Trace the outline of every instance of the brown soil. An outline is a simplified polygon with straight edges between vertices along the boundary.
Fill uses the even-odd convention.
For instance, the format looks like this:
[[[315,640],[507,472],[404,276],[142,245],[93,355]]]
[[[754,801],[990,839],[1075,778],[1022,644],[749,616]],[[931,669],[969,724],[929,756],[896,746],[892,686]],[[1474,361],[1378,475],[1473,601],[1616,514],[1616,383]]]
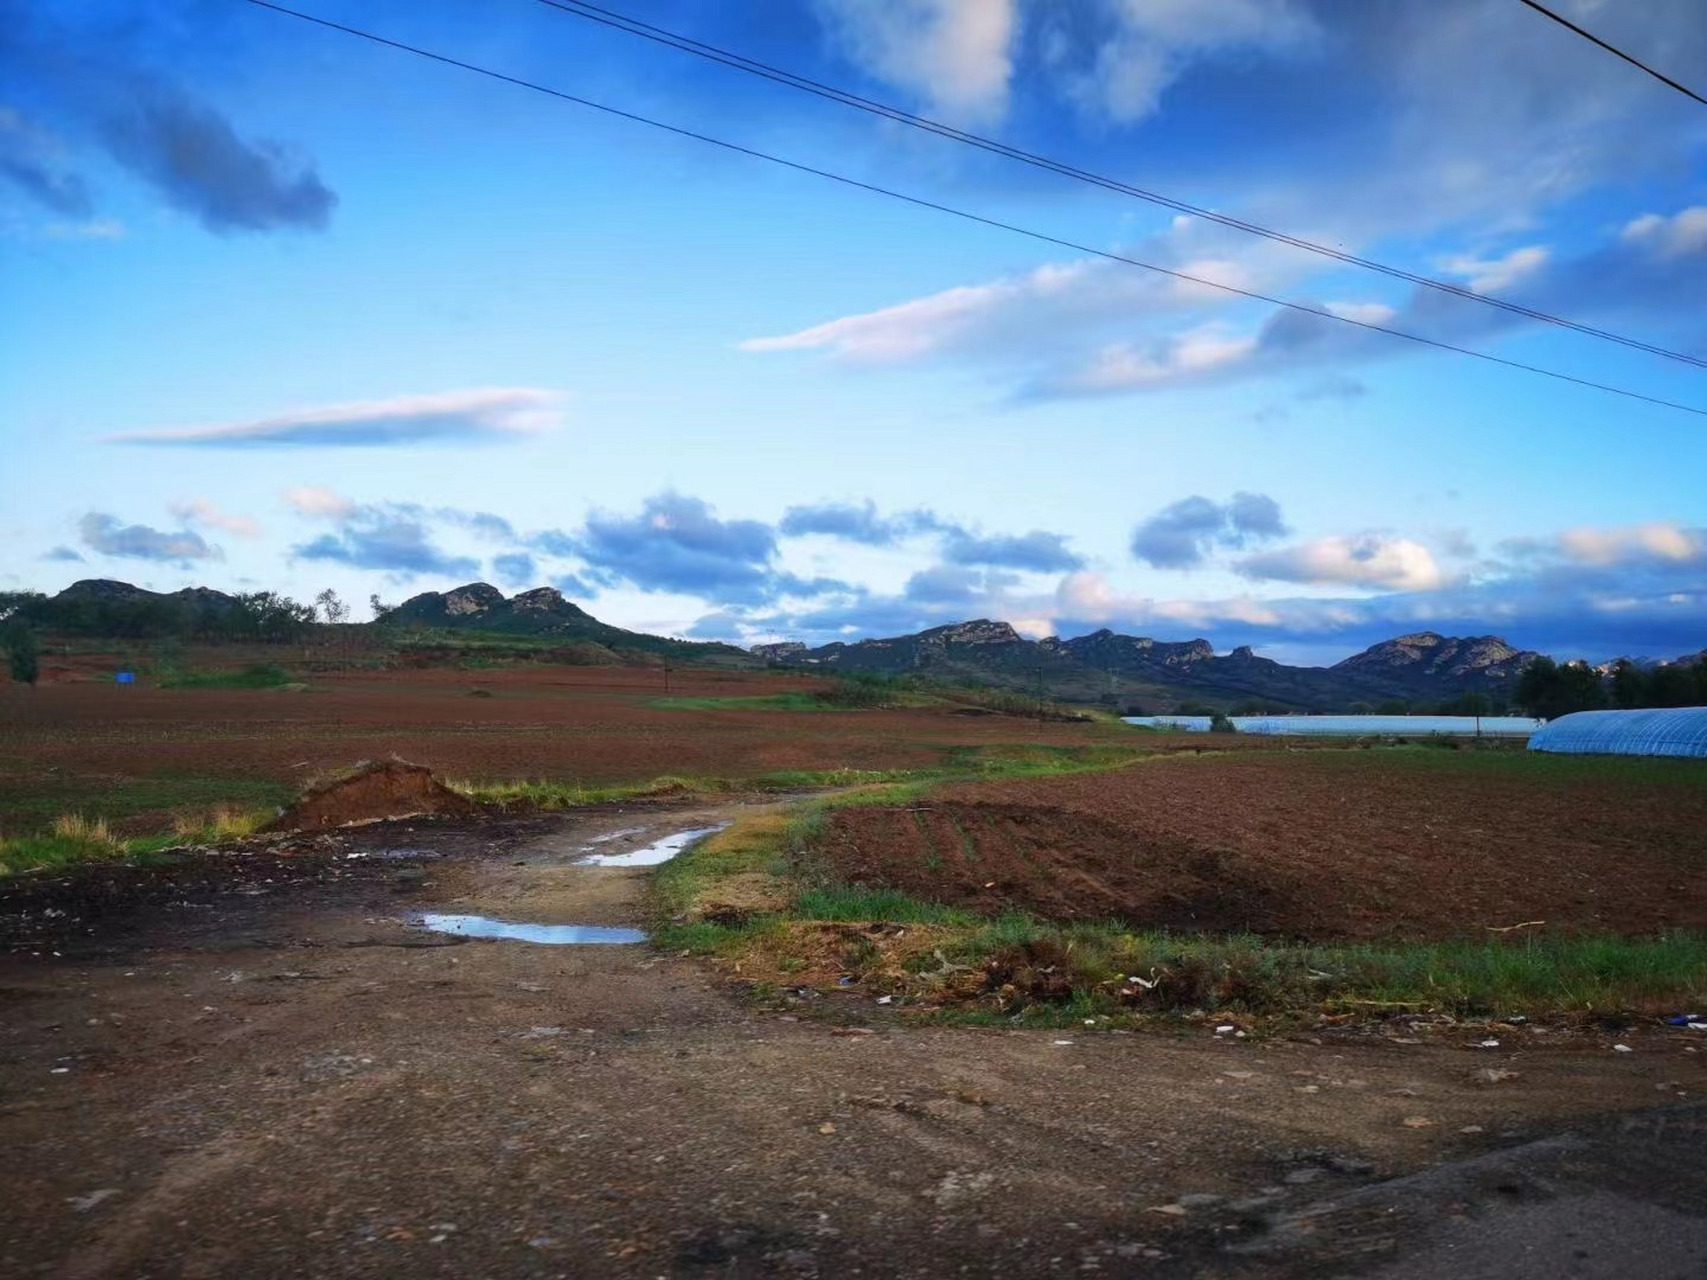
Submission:
[[[13,833],[5,814],[8,796],[54,799],[57,811],[101,814],[100,793],[154,778],[223,778],[270,781],[296,791],[308,778],[344,768],[353,760],[402,756],[452,779],[548,779],[596,784],[639,781],[667,774],[740,778],[781,770],[895,769],[939,767],[952,751],[1005,745],[1081,746],[1132,742],[1135,735],[1114,727],[955,714],[950,708],[846,711],[678,710],[652,706],[666,691],[662,672],[642,669],[531,667],[477,671],[438,670],[311,675],[308,691],[120,688],[110,682],[0,687],[0,832]],[[668,690],[672,697],[749,697],[823,686],[821,681],[782,674],[671,669]],[[1203,751],[1205,735],[1143,735],[1143,749]],[[126,835],[171,828],[171,812],[143,813],[119,826]],[[1278,742],[1247,737],[1240,749],[1276,751]]]
[[[850,808],[836,812],[824,846],[831,870],[843,879],[991,912],[1022,909],[1053,920],[1121,918],[1138,927],[1253,932],[1318,940],[1446,937],[1542,920],[1549,928],[1640,933],[1707,925],[1707,769],[1596,770],[1593,761],[1563,773],[1554,763],[1521,756],[1494,759],[1453,753],[1343,752],[1157,760],[1111,773],[955,786],[906,808]]]
[[[903,1026],[858,991],[801,987],[770,1009],[731,1001],[698,966],[638,947],[545,947],[426,934],[406,922],[421,909],[544,922],[638,923],[645,873],[575,866],[581,852],[729,818],[730,812],[627,811],[501,822],[389,823],[303,837],[297,857],[248,852],[0,881],[0,1134],[9,1170],[0,1204],[0,1274],[61,1277],[872,1276],[1008,1275],[1325,1276],[1408,1262],[1416,1275],[1464,1275],[1467,1256],[1503,1275],[1537,1274],[1498,1249],[1577,1248],[1550,1275],[1695,1274],[1668,1259],[1695,1244],[1707,1190],[1693,1100],[1707,1084],[1699,1034],[1655,1026],[1587,1036],[1551,1028],[1412,1022],[1296,1037],[1233,1039],[1191,1022],[1149,1034]],[[1625,1232],[1572,1240],[1570,1222],[1527,1228],[1520,1211],[1552,1205],[1568,1220],[1588,1195],[1615,1192]],[[1561,1146],[1550,1135],[1599,1117],[1616,1144]],[[1479,1237],[1456,1254],[1430,1232],[1467,1220]],[[1522,1173],[1535,1140],[1573,1167]]]
[[[324,829],[362,822],[428,815],[468,815],[477,811],[475,803],[444,785],[427,767],[396,759],[363,763],[331,779],[310,787],[268,827],[275,832]]]

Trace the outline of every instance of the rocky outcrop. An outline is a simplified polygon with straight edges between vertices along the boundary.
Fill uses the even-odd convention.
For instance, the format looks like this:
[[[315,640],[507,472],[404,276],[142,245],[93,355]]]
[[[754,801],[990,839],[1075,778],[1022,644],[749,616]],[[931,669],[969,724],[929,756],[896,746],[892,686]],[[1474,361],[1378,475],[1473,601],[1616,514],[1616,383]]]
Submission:
[[[474,630],[594,643],[614,652],[646,653],[686,659],[698,657],[733,660],[736,665],[752,665],[752,659],[734,646],[680,641],[625,630],[599,621],[551,587],[537,587],[508,598],[489,584],[477,581],[444,593],[428,592],[411,597],[378,620],[389,626],[437,630]]]
[[[1463,637],[1446,637],[1434,632],[1422,632],[1402,636],[1373,646],[1335,665],[1332,670],[1354,672],[1378,672],[1403,675],[1409,673],[1502,681],[1515,678],[1537,654],[1515,648],[1497,636]]]

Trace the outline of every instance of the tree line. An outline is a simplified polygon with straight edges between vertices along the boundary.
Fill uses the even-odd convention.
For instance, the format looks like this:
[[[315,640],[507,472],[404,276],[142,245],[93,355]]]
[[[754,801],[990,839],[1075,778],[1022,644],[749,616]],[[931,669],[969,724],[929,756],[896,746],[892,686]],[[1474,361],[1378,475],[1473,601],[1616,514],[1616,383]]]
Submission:
[[[1549,720],[1577,711],[1607,709],[1630,709],[1707,706],[1707,650],[1698,658],[1645,668],[1622,658],[1605,673],[1582,662],[1559,663],[1544,656],[1533,659],[1520,676],[1513,690],[1513,701],[1528,715]]]

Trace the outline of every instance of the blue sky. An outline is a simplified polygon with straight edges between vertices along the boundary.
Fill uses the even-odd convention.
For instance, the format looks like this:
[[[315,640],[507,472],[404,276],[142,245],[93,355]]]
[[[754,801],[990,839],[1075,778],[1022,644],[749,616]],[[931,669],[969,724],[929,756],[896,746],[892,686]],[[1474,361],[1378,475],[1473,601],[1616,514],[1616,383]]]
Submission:
[[[0,349],[0,587],[55,590],[80,577],[394,600],[480,578],[509,590],[553,583],[607,621],[651,631],[746,642],[883,635],[983,615],[1037,635],[1114,629],[1325,662],[1402,631],[1491,632],[1566,656],[1677,655],[1707,643],[1707,419],[1297,314],[786,171],[235,1],[2,3],[0,46],[0,263],[7,323]],[[802,0],[798,3],[632,0],[625,11],[672,30],[1193,204],[1690,356],[1707,357],[1707,110],[1509,0],[1355,6],[1324,0]],[[1439,294],[933,138],[521,0],[482,5],[299,0],[304,12],[1071,242],[1667,400],[1707,408],[1707,370]],[[1680,78],[1707,64],[1707,14],[1692,0],[1559,0],[1571,17]]]

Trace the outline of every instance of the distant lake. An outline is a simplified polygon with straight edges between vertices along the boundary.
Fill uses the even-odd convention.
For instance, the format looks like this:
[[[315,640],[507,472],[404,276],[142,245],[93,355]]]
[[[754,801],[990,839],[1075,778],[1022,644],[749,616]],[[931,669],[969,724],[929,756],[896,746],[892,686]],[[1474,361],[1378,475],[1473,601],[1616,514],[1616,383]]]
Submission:
[[[1289,715],[1285,716],[1236,716],[1231,718],[1238,731],[1258,735],[1407,736],[1448,735],[1475,736],[1479,719],[1469,716],[1323,715],[1319,716]],[[1522,717],[1481,717],[1479,723],[1482,736],[1527,737],[1541,727],[1543,721]],[[1144,716],[1123,718],[1126,723],[1142,727],[1207,732],[1212,721],[1207,716]]]

